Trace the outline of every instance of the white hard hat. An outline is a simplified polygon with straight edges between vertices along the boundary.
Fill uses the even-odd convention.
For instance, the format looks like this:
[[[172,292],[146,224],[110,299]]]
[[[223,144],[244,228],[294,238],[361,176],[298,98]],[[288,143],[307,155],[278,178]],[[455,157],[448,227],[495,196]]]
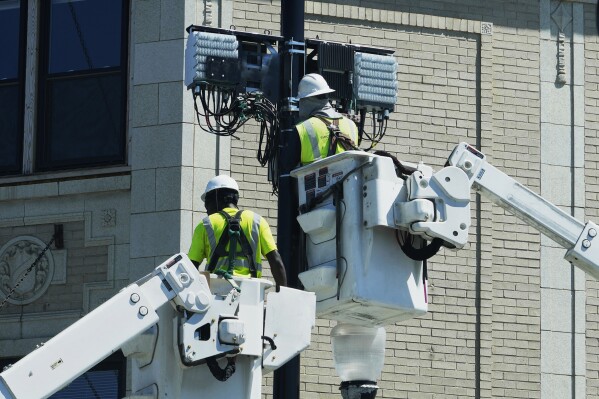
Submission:
[[[315,73],[311,73],[304,76],[299,83],[298,90],[298,95],[299,99],[330,93],[336,90],[331,89],[325,79],[320,75]]]
[[[209,180],[206,187],[204,192],[201,196],[202,201],[205,201],[206,194],[212,191],[217,189],[221,189],[225,188],[234,190],[239,193],[239,187],[237,183],[234,179],[227,175],[218,175]]]

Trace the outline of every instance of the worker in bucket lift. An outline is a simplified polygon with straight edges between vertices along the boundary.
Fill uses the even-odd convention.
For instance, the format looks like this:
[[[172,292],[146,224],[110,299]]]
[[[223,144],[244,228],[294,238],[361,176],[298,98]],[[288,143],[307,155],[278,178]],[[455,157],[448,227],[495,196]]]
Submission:
[[[287,286],[287,281],[283,261],[278,251],[269,226],[265,219],[256,213],[248,210],[239,210],[237,206],[239,195],[239,188],[237,182],[228,175],[219,175],[209,180],[201,198],[204,202],[208,215],[195,229],[188,255],[191,261],[197,266],[206,258],[206,270],[231,280],[231,276],[252,277],[260,278],[262,274],[261,262],[264,255],[268,261],[278,290],[280,286]]]
[[[328,94],[334,92],[322,76],[315,73],[311,73],[304,76],[301,80],[298,87],[299,107],[299,117],[302,121],[295,126],[298,135],[291,140],[299,139],[301,150],[290,162],[294,162],[293,165],[306,165],[316,160],[348,150],[357,149],[358,137],[358,128],[353,121],[337,112],[331,105],[328,99]]]

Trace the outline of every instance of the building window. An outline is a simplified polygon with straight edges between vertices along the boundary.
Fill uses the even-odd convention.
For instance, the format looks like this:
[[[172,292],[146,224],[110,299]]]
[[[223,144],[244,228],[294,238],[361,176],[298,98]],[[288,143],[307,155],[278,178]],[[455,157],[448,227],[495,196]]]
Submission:
[[[42,2],[40,38],[40,60],[38,92],[38,126],[36,140],[36,170],[41,171],[125,163],[125,121],[127,60],[127,26],[128,16],[126,0],[53,0]]]
[[[50,399],[118,399],[124,397],[126,393],[126,358],[118,351],[85,373],[74,380],[63,389],[50,396]],[[18,359],[0,359],[0,373],[3,367],[18,361]]]
[[[0,129],[0,175],[8,175],[122,164],[126,164],[126,112],[129,0],[0,0],[0,44],[3,53],[0,59]]]
[[[1,0],[0,5],[0,47],[2,51],[0,58],[0,144],[0,173],[7,174],[20,173],[22,161],[23,125],[23,68],[25,49],[25,37],[24,30],[26,22],[25,7],[21,7],[21,0]]]

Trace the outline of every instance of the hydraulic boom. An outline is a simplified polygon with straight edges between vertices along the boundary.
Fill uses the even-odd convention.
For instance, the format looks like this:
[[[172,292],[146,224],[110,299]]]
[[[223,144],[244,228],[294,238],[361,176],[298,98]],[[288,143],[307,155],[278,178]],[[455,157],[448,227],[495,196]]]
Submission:
[[[221,398],[260,399],[262,373],[274,370],[309,346],[311,330],[314,325],[315,297],[312,293],[281,287],[280,292],[270,292],[266,303],[264,290],[273,284],[264,279],[240,278],[233,284],[217,276],[199,272],[185,254],[177,254],[156,268],[153,272],[122,290],[122,291],[0,374],[0,399],[45,399],[65,386],[115,351],[122,349],[124,354],[134,359],[132,363],[132,398],[145,398],[170,397],[182,399]],[[224,377],[213,373],[214,368],[222,367],[217,361],[226,358],[236,357],[236,369],[226,377],[230,381],[222,382]]]
[[[459,168],[465,172],[473,188],[496,204],[502,207],[535,228],[566,249],[565,259],[599,280],[599,242],[593,242],[599,230],[597,225],[590,221],[586,223],[579,221],[488,163],[484,154],[466,143],[460,143],[454,150],[448,160],[448,164]]]

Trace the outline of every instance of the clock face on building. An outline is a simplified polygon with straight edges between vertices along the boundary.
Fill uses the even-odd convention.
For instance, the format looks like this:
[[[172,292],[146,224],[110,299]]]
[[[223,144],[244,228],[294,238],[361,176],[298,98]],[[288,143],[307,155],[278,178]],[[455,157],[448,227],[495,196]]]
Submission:
[[[13,239],[0,248],[0,294],[5,298],[10,295],[8,302],[17,305],[23,305],[33,302],[45,293],[52,279],[54,272],[54,264],[52,254],[48,250],[35,266],[32,266],[36,259],[46,246],[44,242],[35,237],[29,236],[21,236]]]

